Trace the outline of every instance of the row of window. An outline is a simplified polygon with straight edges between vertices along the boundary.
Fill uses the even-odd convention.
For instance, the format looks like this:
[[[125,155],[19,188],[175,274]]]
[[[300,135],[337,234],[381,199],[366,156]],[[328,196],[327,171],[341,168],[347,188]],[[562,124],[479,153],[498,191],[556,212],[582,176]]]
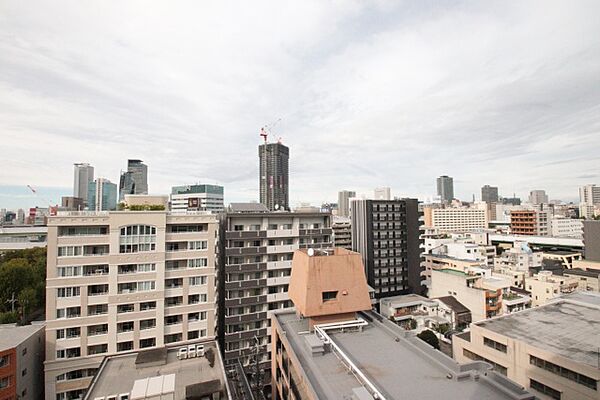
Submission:
[[[56,310],[57,319],[81,317],[81,306],[73,306],[75,307],[60,308]],[[107,314],[108,312],[108,304],[99,304],[97,305],[92,305],[88,306],[88,316]],[[129,304],[121,304],[117,305],[117,313],[135,312],[135,305],[131,303]],[[139,305],[139,311],[144,311],[151,310],[156,308],[156,301],[140,302]]]
[[[501,343],[495,341],[486,337],[484,337],[484,345],[491,348],[504,353],[507,353],[507,346]]]
[[[530,355],[530,364],[546,370],[554,374],[570,380],[593,390],[597,391],[597,380],[582,374],[576,372],[548,361],[539,358],[532,355]]]
[[[73,266],[67,266],[57,267],[57,277],[63,277],[87,276],[94,275],[105,275],[109,273],[109,265],[105,264],[99,265]],[[118,274],[125,274],[151,272],[156,271],[156,264],[152,263],[145,263],[143,264],[128,264],[118,265]],[[197,259],[177,260],[168,260],[165,265],[166,270],[180,269],[181,261],[185,262],[188,268],[200,268],[208,266],[208,258],[195,258]]]
[[[492,365],[495,371],[499,372],[503,375],[507,376],[507,368],[497,363],[472,352],[468,350],[463,348],[463,354],[465,357],[475,361],[483,361],[488,363]]]

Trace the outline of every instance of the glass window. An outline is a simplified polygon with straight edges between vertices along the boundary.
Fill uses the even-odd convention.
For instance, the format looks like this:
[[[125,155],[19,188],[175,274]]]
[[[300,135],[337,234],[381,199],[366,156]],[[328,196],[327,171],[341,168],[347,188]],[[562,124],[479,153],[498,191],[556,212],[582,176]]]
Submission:
[[[121,228],[121,234],[119,240],[120,247],[119,250],[120,253],[131,253],[155,251],[156,249],[156,227],[144,225],[134,225]]]

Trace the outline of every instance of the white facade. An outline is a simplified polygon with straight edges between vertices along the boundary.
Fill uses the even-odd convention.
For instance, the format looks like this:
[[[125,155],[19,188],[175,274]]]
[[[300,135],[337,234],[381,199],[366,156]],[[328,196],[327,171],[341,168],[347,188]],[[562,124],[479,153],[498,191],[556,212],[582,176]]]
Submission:
[[[545,191],[546,190],[533,190],[530,192],[529,199],[529,203],[536,205],[537,204],[545,204],[549,203],[548,196]]]
[[[217,226],[217,217],[199,213],[176,215],[161,211],[123,211],[119,212],[68,212],[48,219],[48,251],[46,293],[46,361],[45,376],[46,400],[78,398],[87,387],[104,356],[118,353],[179,343],[204,337],[215,337],[215,253]]]
[[[583,221],[579,219],[561,218],[555,217],[550,220],[550,235],[556,237],[564,237],[583,238]]]
[[[528,272],[530,268],[541,267],[544,253],[540,252],[534,253],[530,248],[526,242],[515,241],[513,247],[507,250],[499,256],[494,258],[494,272],[513,271],[517,271]]]
[[[374,188],[374,199],[377,200],[391,200],[391,189],[388,187],[382,187],[378,188]]]
[[[593,206],[596,205],[600,205],[600,186],[596,186],[595,184],[589,184],[591,185],[586,185],[579,188],[580,204],[584,204]]]
[[[477,229],[483,229],[487,228],[488,220],[486,208],[481,209],[477,208],[432,208],[431,211],[431,227],[435,228],[440,232],[462,232]]]
[[[74,185],[73,196],[84,200],[84,203],[86,203],[88,199],[88,187],[90,182],[94,181],[94,167],[86,163],[78,163],[74,165]]]

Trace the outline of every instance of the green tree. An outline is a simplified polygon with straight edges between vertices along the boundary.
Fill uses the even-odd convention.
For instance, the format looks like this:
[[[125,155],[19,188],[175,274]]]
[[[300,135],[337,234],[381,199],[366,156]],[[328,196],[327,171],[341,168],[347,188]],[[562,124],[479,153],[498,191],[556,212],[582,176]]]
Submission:
[[[20,306],[22,311],[22,315],[25,316],[29,314],[33,310],[35,310],[38,305],[39,298],[37,289],[32,287],[27,287],[21,291],[18,297],[18,302]]]
[[[425,330],[420,333],[416,336],[418,337],[433,347],[439,350],[440,346],[439,345],[439,340],[435,334],[435,333],[430,330]]]
[[[26,259],[20,258],[14,258],[0,265],[0,298],[2,301],[4,306],[6,307],[6,302],[14,296],[18,297],[21,291],[35,283],[35,274],[33,269]]]

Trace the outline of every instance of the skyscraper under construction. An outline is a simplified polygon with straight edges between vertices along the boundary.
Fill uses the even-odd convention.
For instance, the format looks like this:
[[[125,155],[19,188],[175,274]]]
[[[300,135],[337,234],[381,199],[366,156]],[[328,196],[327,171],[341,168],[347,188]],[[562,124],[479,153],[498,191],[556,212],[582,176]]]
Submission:
[[[260,202],[266,206],[270,211],[285,210],[289,210],[289,187],[288,172],[289,148],[279,142],[275,143],[267,143],[265,139],[265,143],[259,146],[260,172],[259,181],[260,179]]]

